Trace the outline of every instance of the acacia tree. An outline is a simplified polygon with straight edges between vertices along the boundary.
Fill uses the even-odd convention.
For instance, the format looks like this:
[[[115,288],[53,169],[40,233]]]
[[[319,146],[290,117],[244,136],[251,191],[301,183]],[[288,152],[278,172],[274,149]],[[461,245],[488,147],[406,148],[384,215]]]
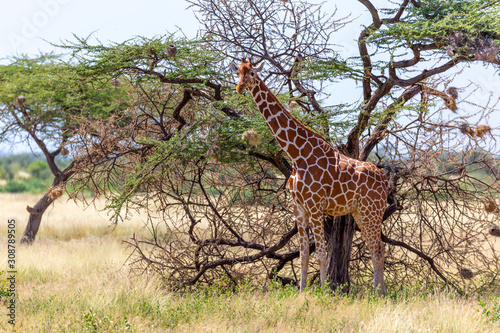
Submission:
[[[13,142],[20,141],[31,145],[32,150],[43,155],[54,177],[52,184],[36,204],[32,207],[28,205],[29,220],[21,240],[22,244],[34,242],[44,212],[64,191],[68,180],[75,172],[75,165],[91,156],[80,156],[74,160],[65,168],[59,166],[56,158],[70,154],[69,144],[79,125],[75,120],[74,116],[97,119],[108,119],[115,112],[127,105],[127,101],[121,97],[122,93],[111,86],[108,76],[104,77],[93,76],[91,81],[79,74],[75,65],[63,62],[61,57],[53,54],[48,54],[33,58],[24,57],[14,58],[9,65],[0,66],[0,115],[2,119],[0,131],[1,140]]]
[[[84,39],[68,45],[88,76],[107,74],[130,83],[134,91],[134,104],[118,116],[128,119],[126,128],[103,122],[82,121],[80,135],[74,140],[75,150],[95,154],[117,150],[108,162],[83,165],[74,180],[106,196],[117,220],[131,209],[147,209],[149,234],[131,239],[136,268],[156,271],[174,284],[212,283],[223,275],[235,283],[248,276],[277,278],[284,283],[295,283],[298,253],[290,201],[285,185],[291,166],[277,146],[248,96],[234,94],[234,79],[223,70],[230,61],[246,56],[267,63],[266,83],[302,122],[335,141],[334,145],[346,155],[364,160],[370,159],[387,171],[393,195],[386,216],[383,238],[389,245],[386,262],[389,286],[415,279],[429,283],[441,282],[462,290],[470,286],[477,289],[495,281],[498,263],[493,247],[483,235],[484,226],[497,210],[495,199],[497,176],[495,135],[485,123],[495,107],[494,103],[470,111],[456,110],[467,103],[450,84],[460,65],[478,61],[498,65],[498,5],[485,1],[403,1],[395,7],[380,12],[368,1],[362,1],[373,20],[358,36],[359,56],[343,60],[333,52],[331,34],[343,24],[323,13],[321,6],[300,2],[191,0],[203,26],[201,40],[170,39],[137,39],[109,46],[91,45]],[[369,254],[350,217],[336,219],[326,218],[330,258],[329,275],[333,285],[352,283],[348,268],[354,269],[354,282],[361,286],[370,274]],[[321,93],[328,80],[340,78],[358,81],[362,88],[359,104],[325,107]],[[99,134],[88,138],[97,129]]]
[[[321,106],[317,99],[322,87],[322,78],[352,78],[362,85],[362,96],[357,115],[350,124],[344,140],[336,143],[338,150],[351,157],[366,160],[383,139],[393,148],[392,139],[400,139],[401,134],[392,135],[394,126],[397,132],[412,133],[414,126],[399,128],[396,120],[404,106],[410,110],[415,107],[412,98],[422,96],[417,114],[408,115],[408,120],[418,122],[417,129],[429,122],[440,128],[440,140],[445,131],[469,126],[466,122],[457,120],[445,123],[426,114],[425,109],[430,97],[439,97],[450,110],[456,111],[457,91],[443,75],[464,63],[480,61],[498,65],[498,4],[491,1],[401,1],[399,5],[380,11],[369,1],[360,1],[371,15],[372,20],[358,35],[359,56],[343,61],[332,55],[330,47],[333,20],[319,11],[310,12],[312,5],[291,3],[274,3],[267,1],[248,1],[243,4],[232,1],[220,2],[208,0],[190,2],[198,11],[205,34],[214,50],[221,52],[227,57],[250,56],[259,61],[264,60],[271,68],[269,72],[306,114],[327,114],[329,110]],[[352,218],[338,218],[335,223],[327,222],[330,261],[329,276],[333,284],[349,284],[348,268],[351,255],[351,247],[355,226]],[[328,133],[335,127],[335,122],[325,126],[321,131]],[[423,152],[417,140],[416,149],[419,153],[412,156],[419,159]],[[449,147],[449,151],[439,150],[442,155],[458,153]],[[396,147],[399,153],[408,152],[408,148]],[[401,159],[390,158],[392,164]],[[471,149],[459,145],[456,149]],[[429,171],[428,176],[432,177],[435,173]],[[422,252],[412,248],[413,253]],[[398,244],[385,237],[386,241]],[[494,148],[488,153],[496,153]],[[432,260],[426,260],[433,266]]]

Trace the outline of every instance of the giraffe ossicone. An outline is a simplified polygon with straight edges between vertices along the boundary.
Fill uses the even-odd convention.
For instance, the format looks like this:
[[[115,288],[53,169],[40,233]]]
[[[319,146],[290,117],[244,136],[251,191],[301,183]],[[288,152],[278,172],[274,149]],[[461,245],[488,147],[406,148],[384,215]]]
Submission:
[[[387,201],[388,184],[384,173],[373,164],[344,156],[329,144],[325,138],[309,129],[294,117],[280,102],[259,77],[256,73],[261,70],[263,64],[254,68],[249,60],[242,59],[240,67],[232,63],[230,68],[238,72],[239,80],[236,90],[240,93],[248,89],[276,140],[292,162],[293,170],[288,182],[289,187],[294,204],[294,214],[296,218],[300,242],[301,279],[300,291],[305,290],[309,258],[309,243],[308,230],[312,231],[316,246],[316,252],[320,267],[320,280],[323,288],[326,278],[327,252],[323,220],[324,213],[331,216],[341,216],[351,213],[360,229],[371,253],[374,271],[374,288],[382,295],[385,291],[383,274],[384,268],[384,248],[381,238],[381,225]]]

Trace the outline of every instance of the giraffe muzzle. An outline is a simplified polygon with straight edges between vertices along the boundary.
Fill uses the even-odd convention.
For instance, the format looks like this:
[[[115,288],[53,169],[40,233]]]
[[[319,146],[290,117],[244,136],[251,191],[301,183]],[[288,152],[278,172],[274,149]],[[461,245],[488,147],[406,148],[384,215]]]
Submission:
[[[241,84],[238,84],[236,87],[237,92],[241,94],[241,92],[242,94],[245,88],[245,86]]]

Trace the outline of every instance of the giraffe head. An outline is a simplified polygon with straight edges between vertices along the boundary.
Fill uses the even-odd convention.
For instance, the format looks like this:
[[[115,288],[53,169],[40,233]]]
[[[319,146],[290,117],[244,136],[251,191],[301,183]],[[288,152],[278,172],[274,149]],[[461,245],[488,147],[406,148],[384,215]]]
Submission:
[[[244,58],[241,60],[241,64],[238,69],[237,64],[231,63],[230,68],[238,73],[239,77],[239,82],[236,89],[239,93],[243,92],[245,88],[250,87],[253,82],[255,73],[261,71],[263,67],[263,63],[262,63],[256,67],[252,66],[250,58],[247,63]]]

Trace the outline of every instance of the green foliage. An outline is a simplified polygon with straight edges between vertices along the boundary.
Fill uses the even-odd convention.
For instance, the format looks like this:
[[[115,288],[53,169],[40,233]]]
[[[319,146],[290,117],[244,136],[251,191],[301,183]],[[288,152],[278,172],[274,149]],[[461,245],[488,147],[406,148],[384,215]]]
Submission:
[[[477,298],[478,303],[481,308],[480,310],[477,310],[482,313],[482,315],[486,317],[488,321],[495,322],[499,322],[500,320],[500,298],[497,296],[490,295],[487,300],[485,300],[480,297]]]
[[[500,33],[500,7],[498,2],[489,0],[477,0],[473,1],[461,0],[441,0],[437,1],[433,0],[425,0],[423,1],[418,1],[419,7],[409,5],[408,11],[408,15],[398,22],[394,24],[387,25],[387,28],[377,31],[370,37],[370,41],[382,46],[384,45],[389,48],[393,49],[398,46],[405,46],[412,43],[435,43],[442,46],[445,42],[446,35],[453,32],[459,31],[467,35],[469,39],[473,39],[487,35],[496,36]],[[391,11],[394,15],[395,10]]]
[[[363,75],[362,71],[350,65],[347,60],[344,60],[337,56],[333,58],[325,60],[321,59],[316,61],[310,60],[306,62],[301,66],[296,67],[299,73],[298,78],[303,79],[314,80],[327,79],[335,82],[340,80],[349,79],[361,80]]]
[[[24,182],[20,182],[15,180],[12,180],[8,182],[5,185],[0,187],[0,191],[4,192],[17,193],[21,193],[27,191],[27,186]]]
[[[37,160],[37,157],[31,154],[18,154],[14,155],[3,155],[5,156],[0,155],[0,179],[10,180],[15,178],[15,175],[20,171],[27,171],[30,164]]]
[[[25,192],[34,193],[42,193],[46,191],[50,186],[51,180],[45,180],[29,178],[25,180],[12,180],[8,181],[4,186],[0,186],[0,192],[19,193]]]
[[[2,120],[0,127],[0,132],[4,131],[8,134],[2,139],[7,140],[26,135],[31,132],[30,136],[36,135],[41,141],[50,141],[57,145],[71,137],[79,128],[78,117],[87,117],[91,119],[106,119],[113,115],[117,110],[124,110],[129,104],[127,98],[127,87],[112,87],[106,77],[102,78],[95,75],[91,77],[81,75],[79,68],[70,62],[66,62],[62,56],[53,54],[44,54],[34,58],[26,56],[14,57],[8,65],[0,66],[0,116]],[[20,106],[18,100],[18,96],[24,96],[25,102]]]
[[[30,175],[35,178],[42,179],[47,179],[52,177],[53,176],[46,162],[39,160],[35,161],[34,161],[29,165],[27,170]]]
[[[0,89],[0,102],[5,106],[12,106],[16,101],[17,96],[22,95],[26,97],[25,106],[32,123],[43,124],[71,122],[70,116],[82,111],[84,105],[87,110],[99,111],[101,117],[104,113],[108,98],[91,82],[84,82],[77,76],[73,67],[62,62],[59,56],[51,55],[43,55],[37,58],[15,58],[11,64],[0,67],[0,80],[7,82]]]
[[[5,185],[0,185],[0,192],[21,193],[21,192],[40,193],[45,192],[50,186],[54,177],[51,172],[46,162],[31,154],[19,154],[15,155],[0,156],[0,179],[6,181]],[[56,163],[62,168],[67,167],[70,163],[68,159],[56,159]],[[29,177],[19,177],[20,173],[25,173]]]
[[[70,50],[72,54],[72,62],[77,64],[75,68],[81,77],[91,77],[100,76],[109,78],[124,74],[134,72],[140,74],[137,78],[139,83],[149,79],[158,79],[158,73],[168,80],[199,79],[209,79],[222,76],[214,66],[221,57],[208,51],[203,40],[190,40],[184,37],[178,38],[172,35],[149,38],[136,37],[120,43],[116,43],[106,46],[99,42],[95,45],[90,43],[91,35],[84,39],[74,35],[76,41],[67,41],[58,47]],[[168,45],[175,45],[177,52],[176,57],[169,57],[165,50]],[[103,80],[102,84],[107,83]]]
[[[9,293],[9,289],[8,289],[6,277],[7,275],[5,271],[4,270],[0,270],[0,300],[2,300],[8,297]]]
[[[84,332],[97,332],[118,331],[130,331],[132,327],[130,323],[127,318],[120,319],[117,321],[110,317],[106,315],[101,316],[96,312],[91,309],[83,315],[83,324]]]

